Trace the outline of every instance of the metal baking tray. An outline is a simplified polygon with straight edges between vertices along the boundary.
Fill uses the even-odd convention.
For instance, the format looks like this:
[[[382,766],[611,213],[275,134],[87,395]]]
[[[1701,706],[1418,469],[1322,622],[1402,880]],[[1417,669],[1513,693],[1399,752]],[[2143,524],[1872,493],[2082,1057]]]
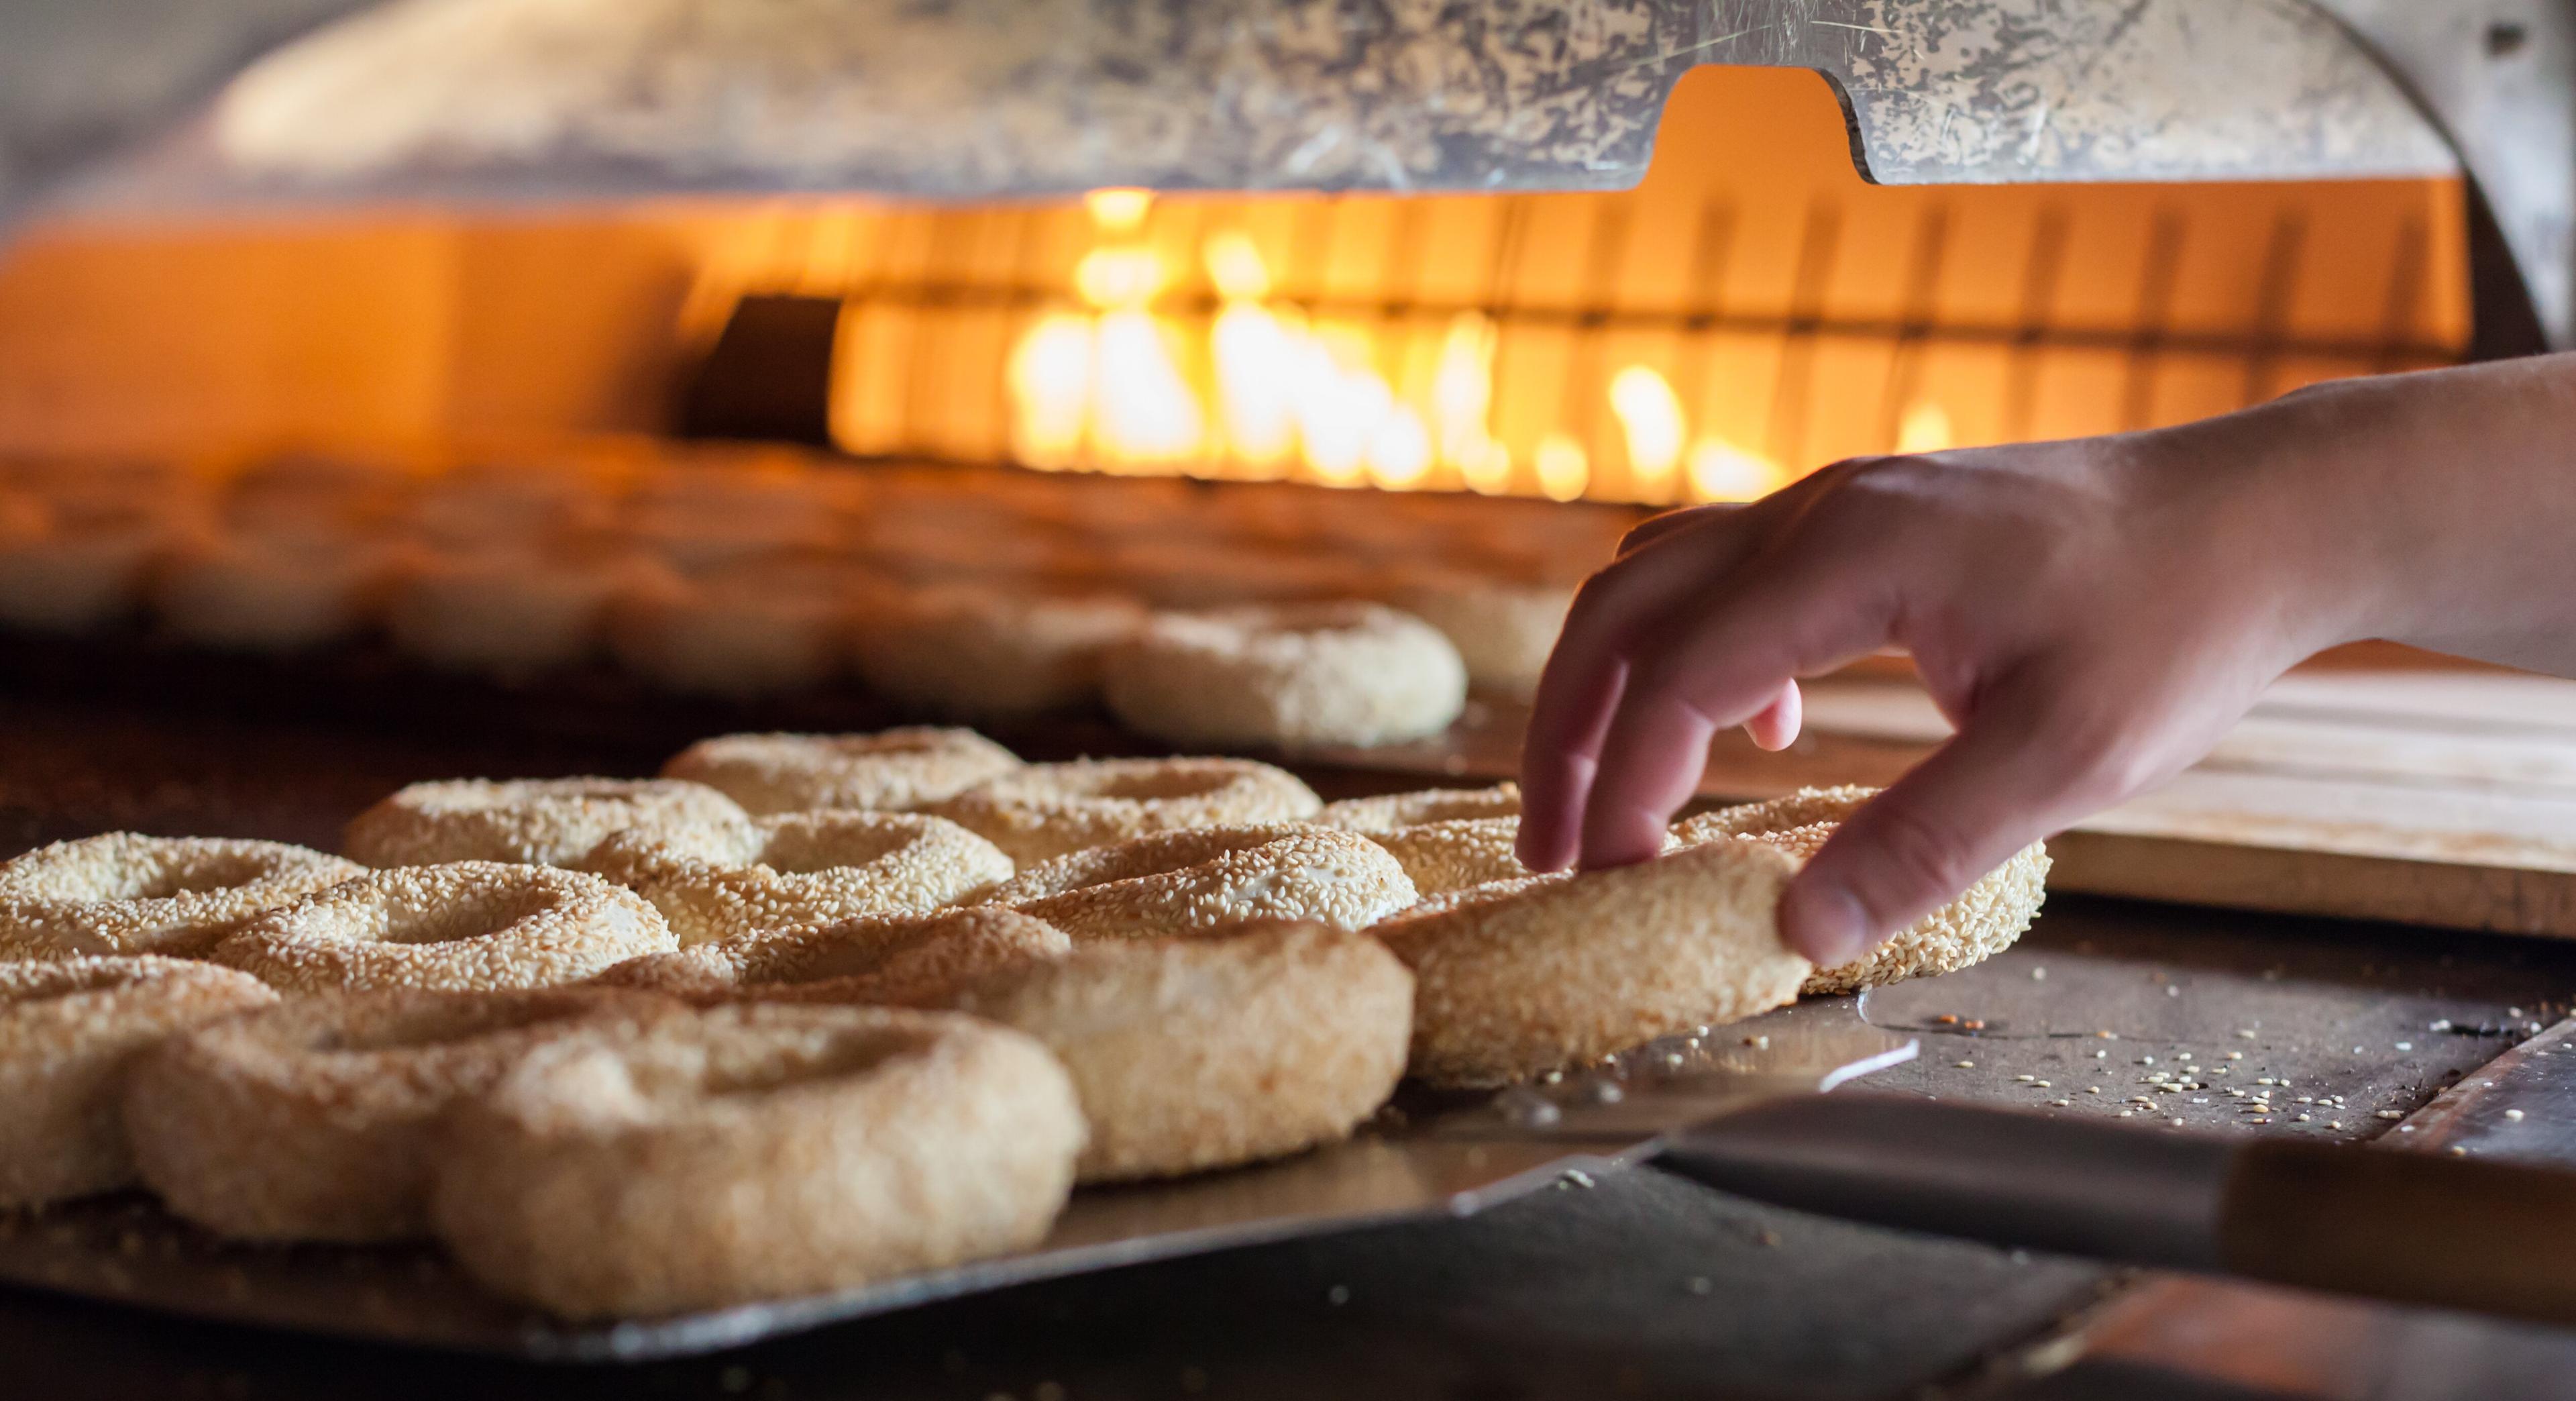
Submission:
[[[433,1247],[250,1246],[221,1242],[135,1193],[0,1217],[0,1282],[182,1316],[367,1341],[562,1362],[630,1362],[716,1351],[834,1323],[1027,1282],[1402,1219],[1467,1215],[1550,1185],[1570,1173],[1618,1171],[1652,1156],[1662,1135],[1753,1100],[1818,1091],[1915,1056],[1914,1040],[1867,1025],[1859,998],[1806,1001],[1736,1025],[1653,1043],[1604,1068],[1498,1094],[1440,1095],[1410,1087],[1348,1142],[1272,1164],[1166,1182],[1078,1191],[1046,1240],[1031,1250],[837,1292],[661,1318],[575,1325],[509,1303],[480,1290]]]

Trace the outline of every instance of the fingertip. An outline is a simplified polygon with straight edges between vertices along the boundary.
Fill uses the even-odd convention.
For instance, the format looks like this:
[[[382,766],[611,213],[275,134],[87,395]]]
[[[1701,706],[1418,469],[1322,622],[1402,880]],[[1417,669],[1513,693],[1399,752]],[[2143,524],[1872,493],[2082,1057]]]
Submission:
[[[1605,809],[1598,807],[1587,814],[1581,841],[1580,866],[1587,871],[1637,864],[1662,853],[1668,828],[1661,814],[1631,805]]]
[[[1828,878],[1812,878],[1804,872],[1785,889],[1776,914],[1779,935],[1784,945],[1821,968],[1837,967],[1861,956],[1875,940],[1866,910],[1851,890]]]
[[[1785,750],[1795,743],[1801,731],[1803,716],[1802,693],[1794,680],[1785,684],[1779,696],[1743,726],[1757,748],[1773,752]]]

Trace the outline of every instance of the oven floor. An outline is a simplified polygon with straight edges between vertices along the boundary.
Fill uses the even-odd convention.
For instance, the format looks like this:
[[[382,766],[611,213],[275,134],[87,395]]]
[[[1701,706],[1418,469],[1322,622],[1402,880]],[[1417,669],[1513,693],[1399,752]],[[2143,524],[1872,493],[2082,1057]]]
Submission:
[[[2576,1335],[2158,1279],[1850,1226],[1750,1205],[1645,1169],[1452,1222],[1381,1229],[1019,1288],[689,1362],[582,1371],[406,1354],[172,1321],[29,1293],[0,1293],[0,1345],[15,1392],[31,1395],[302,1398],[376,1397],[1053,1397],[1426,1398],[2057,1396],[2444,1396],[2543,1394],[2576,1376]],[[1875,1088],[2242,1133],[2368,1138],[2507,1046],[2518,1030],[2563,1016],[2576,985],[2576,946],[2066,898],[2018,948],[1975,970],[1882,993],[1872,1015],[1923,1034],[1925,1055],[1872,1081]],[[0,851],[110,828],[278,837],[330,846],[346,817],[396,784],[427,776],[647,771],[662,749],[634,739],[526,740],[460,726],[398,733],[239,718],[179,723],[149,710],[0,700]],[[2174,1095],[2147,1089],[2142,1056],[2170,1069],[2187,1054],[2215,1089]],[[2287,1078],[2264,1116],[2222,1091]],[[2340,1109],[2294,1102],[2341,1095]]]

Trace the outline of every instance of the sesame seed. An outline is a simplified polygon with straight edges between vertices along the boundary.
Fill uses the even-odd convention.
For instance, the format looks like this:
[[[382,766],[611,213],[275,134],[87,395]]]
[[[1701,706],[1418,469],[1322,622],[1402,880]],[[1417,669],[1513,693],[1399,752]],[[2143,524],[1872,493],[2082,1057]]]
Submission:
[[[2014,1077],[2017,1082],[2024,1083],[2031,1083],[2035,1081],[2036,1077],[2029,1074],[2021,1074]]]
[[[2044,1088],[2048,1088],[2052,1087],[2050,1081],[2045,1079],[2038,1079],[2033,1082],[2037,1087]]]
[[[2464,1146],[2454,1145],[2447,1150],[2450,1155],[2464,1157],[2468,1155],[2468,1151]]]
[[[2059,1098],[2051,1101],[2051,1104],[2056,1107],[2071,1107],[2071,1099]]]
[[[2096,1086],[2086,1088],[2086,1094],[2097,1096],[2101,1094],[2101,1088]]]
[[[2412,1041],[2399,1041],[2394,1043],[2394,1049],[2401,1051],[2411,1051],[2413,1047]]]
[[[2306,1123],[2311,1121],[2311,1115],[2304,1113],[2300,1113],[2295,1116],[2295,1121],[2301,1123]]]
[[[2327,1127],[2332,1130],[2340,1130],[2343,1126],[2341,1121],[2329,1121]]]
[[[2519,1122],[2525,1118],[2525,1111],[2518,1109],[2507,1109],[2504,1116],[2509,1120]]]
[[[1966,1069],[1975,1067],[1975,1062],[1972,1060],[1961,1060],[1954,1063],[1956,1068]]]
[[[2233,1061],[2242,1061],[2244,1057],[2241,1051],[2232,1051],[2226,1052],[2226,1059]]]
[[[2385,1120],[2396,1120],[2404,1117],[2400,1111],[2383,1109],[2375,1112],[2376,1117]]]
[[[2032,981],[2044,981],[2047,975],[2045,967],[2036,967],[2031,970],[2030,976]]]
[[[2416,1130],[2416,1126],[2409,1124],[2400,1124],[2396,1131],[2402,1133],[2411,1133]]]
[[[2257,1033],[2251,1029],[2240,1029],[2235,1032],[2235,1036],[2239,1039],[2251,1041],[2257,1039]]]
[[[2172,1127],[2180,1128],[2185,1126],[2185,1121],[2180,1118],[2175,1118],[2168,1121]]]

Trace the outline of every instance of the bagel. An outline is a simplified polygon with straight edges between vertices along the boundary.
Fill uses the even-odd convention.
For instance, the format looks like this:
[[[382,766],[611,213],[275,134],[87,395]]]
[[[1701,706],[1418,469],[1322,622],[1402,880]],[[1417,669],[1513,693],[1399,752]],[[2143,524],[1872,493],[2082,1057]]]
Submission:
[[[1457,651],[1444,635],[1420,619],[1372,603],[1258,605],[1207,612],[1158,614],[1130,643],[1111,654],[1104,671],[1105,698],[1117,719],[1142,734],[1177,744],[1216,746],[1380,745],[1427,737],[1447,728],[1463,710],[1468,679]]]
[[[678,946],[661,916],[641,897],[596,876],[552,868],[483,861],[376,871],[250,921],[209,950],[207,959],[245,971],[282,990],[301,993],[390,989],[481,991],[535,988],[577,981],[630,958]]]
[[[427,1160],[437,1120],[456,1100],[486,1090],[534,1047],[588,1030],[646,1020],[675,1004],[638,992],[554,989],[503,993],[394,991],[299,999],[167,1040],[137,1062],[127,1082],[123,1114],[141,1177],[173,1212],[227,1237],[242,1240],[365,1242],[404,1239],[426,1234]]]
[[[818,558],[793,553],[743,560],[691,578],[668,572],[628,590],[610,610],[608,632],[611,652],[623,666],[672,691],[743,698],[813,689],[832,681],[849,663],[856,603],[871,581],[838,554]]]
[[[1381,833],[1432,822],[1518,816],[1521,811],[1521,794],[1517,783],[1506,782],[1482,789],[1431,789],[1344,800],[1326,805],[1315,822],[1365,833]]]
[[[673,779],[629,780],[584,777],[546,780],[446,780],[411,784],[362,812],[346,829],[342,846],[352,858],[378,868],[483,860],[564,867],[580,860],[611,835],[638,826],[672,833],[745,822],[746,814],[719,790]]]
[[[435,1159],[431,1214],[439,1237],[469,1274],[496,1292],[570,1318],[651,1316],[845,1288],[1032,1246],[1044,1236],[1067,1195],[1086,1131],[1068,1076],[1034,1039],[962,1016],[871,1008],[746,1004],[684,1014],[614,1035],[578,1038],[535,1050],[486,1094],[458,1106]]]
[[[1424,898],[1498,881],[1522,879],[1535,874],[1519,861],[1516,846],[1519,816],[1436,820],[1365,835],[1395,857]],[[1667,834],[1664,850],[1670,851],[1682,843]]]
[[[1360,834],[1307,825],[1200,828],[1158,833],[1067,855],[1026,870],[980,898],[1047,921],[1078,940],[1160,937],[1263,918],[1315,920],[1358,929],[1415,903],[1419,896],[1397,860]]]
[[[2050,859],[2043,843],[2032,843],[1972,885],[1961,897],[1914,922],[1851,962],[1813,972],[1802,991],[1810,995],[1836,995],[1921,976],[1934,976],[1976,964],[2011,946],[2030,926],[2042,908]],[[1687,819],[1673,830],[1681,842],[1694,843],[1737,837],[1777,847],[1803,862],[1824,844],[1845,817],[1880,790],[1861,786],[1804,789],[1780,799],[1723,809]]]
[[[947,904],[983,891],[1013,875],[1013,863],[988,841],[951,821],[919,814],[822,810],[747,820],[738,825],[668,832],[637,828],[606,839],[581,867],[627,886],[653,902],[683,947],[734,936]]]
[[[924,589],[901,597],[861,625],[857,670],[871,687],[895,699],[937,713],[973,718],[1023,716],[1093,700],[1099,695],[1103,662],[1109,651],[1133,637],[1146,617],[1139,604],[1120,596],[1026,597],[974,585]]]
[[[972,906],[927,912],[863,917],[825,925],[740,936],[631,960],[596,977],[595,984],[642,988],[697,1002],[746,999],[926,1006],[960,984],[984,974],[1062,955],[1074,946],[1065,933],[1036,918],[999,907]]]
[[[357,631],[377,613],[401,564],[396,552],[361,535],[339,531],[300,530],[204,537],[176,550],[158,566],[149,592],[162,627],[174,637],[209,647],[258,652],[285,652],[321,645]]]
[[[1313,817],[1323,806],[1311,789],[1287,771],[1247,759],[1093,759],[1031,766],[997,777],[929,809],[983,835],[1022,866],[1137,836],[1196,827],[1294,822]]]
[[[203,964],[146,956],[0,965],[0,1208],[24,1207],[112,1190],[134,1181],[134,1161],[117,1105],[133,1058],[167,1036],[278,1000],[275,992],[244,974]]]
[[[1465,575],[1434,575],[1399,584],[1385,595],[1389,604],[1423,619],[1446,636],[1458,651],[1472,687],[1524,702],[1532,697],[1570,609],[1575,591],[1571,586],[1552,583],[1522,583]]]
[[[1303,921],[1257,921],[1187,938],[1099,943],[977,980],[950,1000],[953,1008],[1024,1031],[1046,1045],[1070,1074],[1092,1134],[1076,1171],[1083,1183],[1168,1176],[1277,1157],[1344,1138],[1386,1100],[1405,1070],[1413,977],[1377,940],[1333,925]]]
[[[387,628],[396,646],[437,668],[514,680],[591,660],[602,641],[610,608],[626,591],[651,585],[660,576],[658,563],[614,547],[570,546],[549,549],[495,548],[437,554],[413,564],[393,583],[387,613]]]
[[[365,872],[365,868],[336,856],[284,843],[233,839],[156,837],[121,832],[56,843],[0,863],[0,958],[41,959],[157,953],[186,957],[201,953],[245,921]]]
[[[78,633],[98,629],[127,617],[141,598],[150,561],[165,542],[166,531],[154,522],[132,521],[83,527],[63,520],[44,501],[28,500],[18,503],[0,523],[0,624],[45,633]]]
[[[1603,1056],[1689,1027],[1733,1021],[1793,1001],[1813,966],[1779,944],[1773,909],[1797,863],[1783,852],[1751,842],[1693,845],[1631,866],[1494,883],[1439,896],[1371,928],[1417,976],[1411,1073],[1435,1084],[1466,1087],[1500,1084]]]
[[[896,811],[916,809],[953,796],[1022,765],[1014,754],[971,730],[909,727],[865,735],[734,734],[701,741],[675,755],[662,769],[667,778],[690,780],[722,790],[749,812],[761,815],[826,808]]]

